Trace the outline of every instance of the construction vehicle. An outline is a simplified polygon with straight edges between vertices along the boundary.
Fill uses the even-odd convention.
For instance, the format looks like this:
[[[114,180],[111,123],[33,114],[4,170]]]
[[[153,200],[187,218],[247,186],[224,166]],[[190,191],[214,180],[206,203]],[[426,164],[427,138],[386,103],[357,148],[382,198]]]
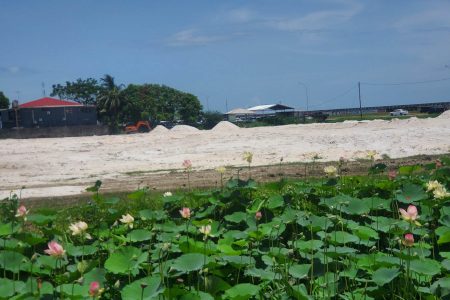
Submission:
[[[143,133],[148,132],[152,129],[151,125],[149,121],[139,121],[135,123],[128,123],[125,127],[124,131],[128,134],[135,133]]]

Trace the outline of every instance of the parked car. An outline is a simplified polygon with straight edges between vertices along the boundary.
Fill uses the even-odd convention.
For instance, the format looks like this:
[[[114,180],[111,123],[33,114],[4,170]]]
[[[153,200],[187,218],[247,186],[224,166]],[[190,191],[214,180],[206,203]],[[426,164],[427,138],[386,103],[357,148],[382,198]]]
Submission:
[[[168,121],[162,120],[164,121],[159,121],[158,125],[161,125],[167,128],[168,129],[170,129],[174,127],[175,126],[174,122],[170,121]]]
[[[391,112],[390,113],[391,116],[399,116],[408,115],[408,111],[403,109],[397,109]]]

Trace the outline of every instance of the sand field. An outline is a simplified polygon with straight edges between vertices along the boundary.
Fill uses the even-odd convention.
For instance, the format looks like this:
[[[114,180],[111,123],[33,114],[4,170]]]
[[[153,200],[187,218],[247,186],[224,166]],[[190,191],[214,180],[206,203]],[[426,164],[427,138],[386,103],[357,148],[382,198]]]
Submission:
[[[211,130],[201,130],[181,124],[170,130],[159,126],[149,133],[125,135],[29,139],[4,139],[0,148],[0,199],[7,197],[11,192],[26,187],[22,192],[23,197],[61,196],[78,194],[98,179],[105,181],[111,180],[127,182],[135,173],[156,172],[166,173],[175,170],[181,170],[182,160],[191,159],[194,170],[212,169],[221,166],[245,166],[242,156],[243,151],[250,151],[254,153],[253,166],[278,164],[282,156],[284,162],[310,161],[312,153],[318,153],[323,161],[335,161],[342,157],[353,160],[365,157],[368,150],[375,150],[380,155],[387,155],[392,158],[400,158],[423,154],[432,155],[450,153],[450,110],[436,118],[422,119],[412,118],[401,120],[348,121],[341,123],[320,123],[305,125],[292,125],[252,128],[240,128],[230,122],[221,122]]]

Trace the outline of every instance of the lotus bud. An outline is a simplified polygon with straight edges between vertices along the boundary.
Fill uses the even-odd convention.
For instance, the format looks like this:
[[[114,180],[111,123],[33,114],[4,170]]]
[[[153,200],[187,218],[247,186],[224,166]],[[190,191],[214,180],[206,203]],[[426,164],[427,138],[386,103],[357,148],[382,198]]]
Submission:
[[[118,289],[119,287],[120,289],[120,280],[117,280],[114,284],[114,288]]]
[[[165,242],[167,243],[163,243],[163,245],[162,249],[165,251],[169,250],[171,246],[171,243]]]
[[[77,265],[77,269],[81,274],[85,274],[84,273],[86,270],[88,266],[88,263],[85,261],[81,261],[80,262],[79,261]]]
[[[414,238],[413,234],[409,233],[407,234],[405,234],[404,239],[402,242],[404,246],[408,247],[412,247],[414,244]]]
[[[141,288],[144,289],[148,286],[148,284],[143,282],[143,283],[140,284]]]
[[[35,262],[38,256],[38,253],[34,253],[30,259],[31,262]]]

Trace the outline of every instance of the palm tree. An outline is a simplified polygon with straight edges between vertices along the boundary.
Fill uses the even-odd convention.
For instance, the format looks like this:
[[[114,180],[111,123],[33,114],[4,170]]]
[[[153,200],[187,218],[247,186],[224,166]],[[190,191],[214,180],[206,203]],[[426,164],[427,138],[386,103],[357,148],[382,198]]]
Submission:
[[[110,75],[106,74],[101,80],[102,83],[98,98],[97,97],[98,106],[100,113],[105,114],[109,117],[110,121],[110,127],[111,125],[114,129],[117,125],[118,116],[122,107],[124,103],[124,98],[122,92],[123,85],[116,85],[114,81],[114,77]]]

